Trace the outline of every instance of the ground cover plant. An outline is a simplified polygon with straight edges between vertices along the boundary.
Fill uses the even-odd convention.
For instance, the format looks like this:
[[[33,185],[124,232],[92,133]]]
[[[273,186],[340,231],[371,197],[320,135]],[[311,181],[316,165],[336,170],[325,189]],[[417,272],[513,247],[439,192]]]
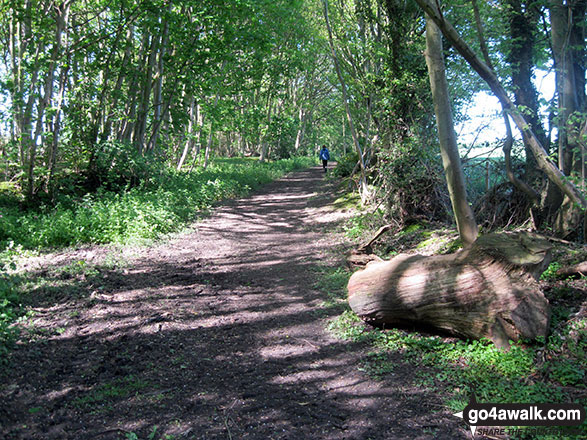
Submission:
[[[255,160],[233,159],[219,159],[211,166],[205,169],[201,168],[191,173],[167,171],[158,177],[155,182],[116,192],[100,189],[94,193],[87,193],[79,197],[63,199],[54,206],[43,206],[23,212],[21,208],[13,203],[3,206],[0,221],[0,250],[20,246],[25,249],[36,249],[77,245],[87,243],[123,243],[139,239],[150,239],[178,229],[181,225],[193,220],[195,215],[221,200],[244,195],[263,184],[275,179],[290,171],[308,166],[313,160],[306,158],[294,158],[262,163]]]
[[[464,409],[473,391],[479,402],[512,403],[587,403],[587,373],[586,369],[587,325],[584,304],[587,281],[585,277],[561,277],[555,273],[561,267],[587,259],[585,246],[555,243],[552,262],[541,278],[541,285],[552,307],[550,335],[544,340],[513,344],[509,351],[496,348],[490,341],[466,341],[445,335],[432,334],[423,329],[405,328],[375,329],[363,323],[344,301],[346,297],[345,283],[341,281],[341,268],[324,268],[331,273],[323,277],[337,280],[329,286],[318,286],[329,291],[330,298],[338,296],[339,315],[330,321],[329,328],[336,336],[349,341],[363,343],[371,347],[371,351],[359,367],[375,379],[384,380],[392,376],[399,363],[408,362],[413,368],[413,382],[418,386],[444,396],[444,404],[456,413]],[[378,243],[375,251],[387,259],[400,252],[431,254],[450,253],[461,247],[455,232],[438,224],[420,223],[406,226]],[[365,220],[365,215],[360,214],[341,225],[349,240],[356,242],[356,237],[368,237],[376,227]],[[534,438],[531,433],[522,434],[518,438]],[[346,281],[352,273],[346,270]]]
[[[17,268],[26,271],[26,295],[20,298],[34,314],[22,317],[18,325],[21,331],[18,347],[10,352],[10,364],[1,369],[0,437],[10,439],[87,439],[244,438],[263,440],[270,438],[414,438],[421,433],[438,434],[440,438],[464,438],[467,433],[446,409],[442,415],[442,427],[428,427],[438,421],[438,397],[427,391],[427,399],[435,406],[422,406],[421,395],[396,398],[395,386],[371,380],[357,368],[365,354],[359,345],[336,340],[325,331],[324,325],[345,299],[331,298],[312,286],[315,282],[326,288],[334,283],[344,288],[346,273],[341,269],[329,276],[319,265],[335,266],[340,259],[341,234],[335,228],[347,216],[330,207],[334,192],[319,166],[274,181],[250,196],[223,204],[193,226],[146,246],[95,245],[53,251],[17,261]],[[370,395],[379,402],[367,411],[357,405],[357,399]],[[399,423],[390,424],[390,414],[394,414]]]
[[[102,189],[77,197],[62,197],[54,207],[49,205],[25,210],[19,205],[17,194],[5,192],[0,202],[0,336],[0,364],[16,338],[15,330],[11,325],[25,313],[22,294],[34,287],[23,276],[12,273],[15,261],[21,256],[48,249],[99,243],[117,243],[122,244],[153,239],[178,229],[192,221],[215,203],[225,199],[241,196],[291,171],[309,166],[313,163],[313,159],[301,157],[261,163],[255,159],[237,158],[233,159],[217,158],[210,167],[197,169],[190,173],[169,170],[161,174],[155,181],[115,192]],[[63,273],[84,274],[93,269],[81,263],[65,269]]]

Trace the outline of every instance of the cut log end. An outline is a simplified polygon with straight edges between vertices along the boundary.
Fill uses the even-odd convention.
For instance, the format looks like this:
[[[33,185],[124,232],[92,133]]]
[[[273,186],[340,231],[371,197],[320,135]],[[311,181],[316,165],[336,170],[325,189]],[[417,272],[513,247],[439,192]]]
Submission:
[[[519,233],[515,234],[491,234],[481,237],[469,248],[453,255],[426,257],[419,255],[399,255],[391,260],[371,263],[364,269],[353,274],[348,284],[348,299],[352,309],[367,322],[387,326],[413,324],[429,326],[469,339],[489,338],[498,346],[507,346],[510,340],[531,339],[547,335],[550,316],[549,304],[536,281],[550,261],[550,248],[547,241],[529,234]]]

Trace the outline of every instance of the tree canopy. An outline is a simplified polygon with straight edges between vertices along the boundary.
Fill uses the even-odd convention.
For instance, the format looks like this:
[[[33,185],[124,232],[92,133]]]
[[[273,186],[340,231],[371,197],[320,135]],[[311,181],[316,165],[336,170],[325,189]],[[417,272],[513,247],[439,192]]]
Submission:
[[[505,145],[503,158],[477,154],[458,137],[469,199],[479,222],[490,227],[531,220],[536,228],[553,228],[565,236],[584,237],[586,121],[585,32],[587,1],[447,0],[440,3],[423,0],[276,0],[203,1],[129,0],[90,1],[2,0],[0,11],[0,124],[0,180],[16,186],[29,203],[43,197],[53,201],[67,181],[83,192],[114,183],[133,186],[149,178],[157,167],[188,171],[197,166],[207,166],[212,156],[258,156],[261,161],[315,153],[320,145],[328,144],[339,161],[338,173],[356,180],[364,201],[385,207],[386,214],[401,222],[420,216],[443,221],[453,216],[444,182],[433,102],[425,59],[425,11],[443,33],[443,52],[450,110],[456,122],[467,120],[466,108],[478,91],[491,90],[500,98],[505,116],[503,133],[496,133],[495,149]],[[555,97],[540,96],[533,81],[537,70],[551,69],[555,77]],[[520,137],[505,136],[510,119],[520,128]]]

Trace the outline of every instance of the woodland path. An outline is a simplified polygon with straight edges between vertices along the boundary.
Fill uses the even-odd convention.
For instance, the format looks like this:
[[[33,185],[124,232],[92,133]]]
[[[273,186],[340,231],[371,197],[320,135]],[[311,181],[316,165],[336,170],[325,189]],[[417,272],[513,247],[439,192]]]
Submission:
[[[330,207],[336,191],[317,167],[281,178],[248,198],[227,202],[191,228],[152,247],[135,248],[131,254],[114,247],[95,247],[53,254],[30,262],[31,277],[53,278],[59,287],[38,287],[33,305],[37,313],[27,341],[12,354],[11,367],[0,378],[0,439],[125,439],[133,433],[146,440],[156,427],[155,439],[449,439],[468,438],[464,426],[441,405],[442,397],[413,385],[412,368],[397,359],[397,368],[382,381],[375,381],[359,370],[366,348],[334,338],[324,329],[327,320],[341,311],[321,306],[327,295],[315,288],[319,265],[339,265],[345,248],[335,228],[342,216]],[[59,271],[58,267],[81,267],[77,276]]]

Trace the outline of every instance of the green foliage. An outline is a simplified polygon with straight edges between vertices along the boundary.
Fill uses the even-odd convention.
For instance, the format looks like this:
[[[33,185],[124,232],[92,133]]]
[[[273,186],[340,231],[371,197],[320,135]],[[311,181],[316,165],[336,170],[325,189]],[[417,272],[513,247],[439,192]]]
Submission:
[[[134,240],[153,239],[161,235],[178,229],[181,225],[194,219],[195,215],[220,200],[242,195],[290,171],[309,165],[313,160],[305,158],[294,158],[270,163],[243,161],[235,165],[228,161],[221,161],[205,170],[201,169],[191,174],[167,171],[151,185],[146,185],[119,192],[112,192],[101,189],[94,193],[87,194],[79,200],[71,199],[57,204],[54,208],[23,213],[14,207],[4,212],[0,226],[0,247],[6,248],[10,241],[29,249],[66,246],[88,243],[130,242]]]
[[[352,152],[340,157],[337,162],[337,165],[334,170],[334,175],[340,177],[346,177],[350,176],[358,162],[359,158],[358,154],[356,152]]]
[[[584,359],[586,345],[584,340],[573,348],[573,355],[563,359],[554,355],[557,351],[557,336],[551,336],[545,346],[536,346],[521,344],[513,344],[509,350],[501,350],[488,341],[465,341],[453,339],[448,342],[440,336],[425,336],[421,334],[398,329],[384,331],[368,329],[361,323],[354,313],[347,311],[329,323],[329,329],[339,337],[356,341],[369,341],[381,352],[400,352],[405,360],[418,367],[422,376],[429,377],[422,384],[432,388],[445,387],[449,389],[466,390],[474,388],[480,400],[496,402],[560,402],[565,400],[564,386],[573,386],[584,387],[585,370]],[[372,365],[368,368],[379,375],[388,368],[385,354],[370,357],[368,361]],[[539,366],[535,361],[544,351],[552,353],[552,361]],[[551,382],[547,384],[532,379],[545,373],[550,372]],[[384,365],[374,365],[376,360]]]
[[[90,164],[91,169],[88,177],[93,188],[101,188],[112,191],[120,191],[134,187],[140,184],[147,185],[152,180],[164,173],[162,158],[153,153],[141,154],[134,148],[126,143],[113,141],[104,143],[98,147]]]
[[[456,252],[463,247],[463,244],[460,238],[455,238],[457,239],[450,240],[443,245],[439,251],[440,254],[451,254]]]
[[[0,267],[0,367],[8,361],[8,354],[12,347],[18,335],[17,329],[10,326],[18,316],[17,310],[19,303],[19,297],[15,289],[15,283],[17,282]]]
[[[394,148],[380,153],[376,164],[377,174],[376,183],[382,188],[381,193],[386,194],[386,200],[383,201],[389,215],[401,223],[411,217],[421,217],[438,220],[448,220],[448,216],[450,203],[444,178],[440,166],[439,157],[411,141],[405,141]]]
[[[482,198],[487,192],[487,190],[500,184],[507,181],[507,178],[504,171],[505,167],[504,159],[500,157],[499,158],[487,157],[478,157],[476,158],[464,160],[463,165],[463,171],[466,183],[468,197],[473,204]],[[515,155],[513,158],[514,167],[521,166],[521,161],[517,160]],[[490,149],[491,145],[480,145],[477,147],[483,151],[483,148]]]
[[[18,336],[18,330],[12,326],[13,322],[23,313],[20,309],[20,297],[18,287],[23,281],[21,277],[12,273],[15,267],[13,260],[13,256],[23,251],[22,249],[14,246],[11,242],[5,251],[0,253],[0,366],[6,363],[8,358],[8,354]]]
[[[557,271],[561,268],[561,264],[559,262],[555,261],[551,263],[550,263],[548,267],[541,275],[540,279],[549,281],[558,279],[561,276],[557,275]]]
[[[398,329],[380,330],[368,328],[352,311],[348,310],[330,321],[328,328],[338,337],[357,342],[369,342],[375,350],[369,354],[360,368],[377,379],[381,379],[398,367],[389,357],[389,353],[397,353],[415,369],[415,385],[446,394],[446,404],[454,411],[461,411],[466,404],[470,391],[474,390],[479,401],[508,403],[525,402],[548,403],[573,401],[566,387],[584,388],[586,375],[585,356],[587,349],[587,319],[566,323],[560,328],[555,328],[547,340],[537,344],[512,344],[509,350],[498,349],[489,341],[466,341],[435,336],[428,336],[415,332]]]
[[[379,210],[372,214],[361,214],[348,219],[343,225],[343,229],[347,238],[352,240],[356,240],[366,236],[372,231],[375,230],[383,224],[384,213]]]
[[[399,234],[400,235],[411,235],[415,233],[416,233],[422,229],[422,225],[417,223],[415,224],[409,225],[404,228]]]
[[[387,353],[379,351],[375,351],[367,354],[365,359],[361,363],[359,370],[363,371],[376,380],[380,380],[387,375],[393,372],[395,367],[394,363],[388,359]]]
[[[154,426],[149,434],[146,438],[146,440],[153,440],[157,439],[164,440],[172,440],[176,438],[176,435],[166,434],[161,437],[158,437],[157,434],[158,426]],[[125,434],[125,439],[128,440],[139,440],[142,438],[134,432],[129,432]]]
[[[75,399],[72,403],[73,406],[79,408],[88,408],[94,410],[108,410],[110,402],[117,399],[129,397],[148,387],[149,383],[132,375],[130,375],[98,386],[82,397]]]
[[[360,209],[361,202],[359,194],[352,192],[348,192],[343,195],[335,200],[332,204],[334,208],[342,210],[351,209],[356,209],[356,210]]]
[[[369,332],[368,332],[358,316],[350,310],[346,310],[339,316],[329,321],[327,328],[330,331],[339,338],[348,340],[357,341],[365,340],[365,338],[369,338]]]
[[[313,270],[315,271],[317,280],[314,285],[315,288],[325,293],[328,299],[321,304],[321,308],[342,308],[346,302],[346,286],[351,275],[347,269],[342,267],[319,266]]]
[[[191,174],[168,171],[152,184],[132,188],[118,193],[101,190],[86,195],[79,199],[72,198],[59,203],[53,209],[45,208],[34,211],[22,212],[16,205],[3,208],[0,218],[0,364],[4,363],[17,335],[13,324],[24,312],[21,298],[22,292],[33,287],[28,285],[23,278],[11,273],[16,268],[15,261],[18,257],[29,253],[28,249],[69,246],[84,243],[124,243],[136,240],[153,239],[172,231],[193,220],[200,213],[222,199],[243,195],[265,183],[269,182],[290,171],[312,165],[315,160],[308,158],[294,158],[263,164],[256,160],[234,159],[220,159],[212,166],[205,170],[199,169]],[[99,276],[99,270],[82,259],[60,268],[54,277],[65,280],[79,276],[94,277]],[[43,288],[48,292],[60,294],[76,287],[60,283],[52,284],[47,281]],[[341,276],[327,277],[330,282]]]

